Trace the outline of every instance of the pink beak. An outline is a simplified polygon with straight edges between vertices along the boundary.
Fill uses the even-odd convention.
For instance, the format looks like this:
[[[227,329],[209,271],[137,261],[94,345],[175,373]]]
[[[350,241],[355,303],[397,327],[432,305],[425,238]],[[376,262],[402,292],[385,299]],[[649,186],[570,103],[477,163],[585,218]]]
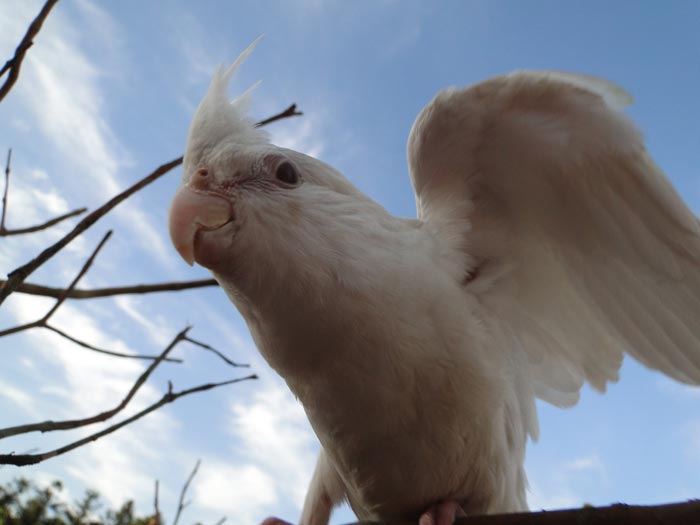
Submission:
[[[179,187],[169,209],[169,229],[171,240],[176,250],[188,264],[193,265],[195,258],[195,239],[197,232],[201,230],[210,231],[219,228],[230,221],[234,215],[231,204],[227,198],[217,193],[209,193],[195,190],[189,184]]]

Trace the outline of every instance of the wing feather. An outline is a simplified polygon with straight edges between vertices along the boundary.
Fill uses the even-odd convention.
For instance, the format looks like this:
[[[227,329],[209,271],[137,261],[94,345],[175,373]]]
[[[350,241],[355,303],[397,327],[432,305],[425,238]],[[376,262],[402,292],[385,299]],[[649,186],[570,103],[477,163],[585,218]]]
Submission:
[[[436,231],[468,293],[475,294],[506,333],[516,334],[512,351],[526,352],[539,397],[563,406],[574,403],[584,380],[600,390],[616,379],[625,352],[647,365],[685,383],[700,383],[700,229],[698,221],[645,150],[639,131],[619,110],[632,100],[623,90],[603,80],[563,73],[519,72],[467,88],[442,91],[419,115],[409,137],[408,158],[420,217]]]

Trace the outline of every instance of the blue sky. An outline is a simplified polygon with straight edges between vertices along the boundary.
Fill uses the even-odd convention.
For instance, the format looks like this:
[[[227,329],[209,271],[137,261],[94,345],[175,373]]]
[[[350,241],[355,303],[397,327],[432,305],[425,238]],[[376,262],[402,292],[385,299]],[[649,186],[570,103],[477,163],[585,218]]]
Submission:
[[[10,198],[9,226],[27,225],[79,206],[94,207],[182,151],[190,119],[216,64],[229,62],[259,34],[266,34],[231,86],[232,97],[260,79],[251,111],[262,119],[296,101],[305,116],[268,127],[276,143],[312,154],[331,164],[395,215],[414,216],[414,201],[406,170],[405,141],[416,113],[443,87],[472,83],[497,74],[524,68],[565,70],[603,76],[628,89],[636,100],[628,112],[644,132],[650,151],[696,213],[700,208],[700,105],[697,94],[700,84],[700,4],[692,1],[658,2],[401,2],[389,0],[368,2],[165,2],[64,0],[57,6],[29,54],[18,85],[0,106],[0,151],[14,147],[13,185]],[[163,510],[172,517],[179,489],[197,458],[203,459],[184,521],[214,522],[226,514],[231,523],[252,524],[271,514],[296,520],[317,448],[302,411],[258,355],[240,317],[218,289],[68,303],[58,312],[57,325],[108,348],[156,353],[186,324],[194,325],[192,335],[252,365],[262,379],[183,400],[106,439],[61,458],[24,470],[0,468],[0,481],[22,474],[44,482],[57,476],[66,480],[70,497],[77,497],[86,486],[98,489],[113,505],[134,497],[141,512],[150,512],[154,478],[161,481]],[[622,501],[650,504],[700,495],[700,389],[680,386],[626,359],[621,379],[604,397],[585,388],[579,406],[563,411],[540,403],[541,442],[529,447],[527,461],[533,509]],[[52,417],[87,415],[112,405],[129,387],[143,365],[93,355],[42,331],[2,339],[3,365],[0,371],[0,410],[3,426]],[[65,284],[109,227],[116,231],[82,284],[86,287],[201,278],[205,270],[186,266],[168,244],[166,209],[179,181],[180,171],[165,177],[117,209],[33,276],[32,282]],[[157,398],[172,378],[177,388],[236,376],[213,358],[184,345],[177,352],[187,363],[164,366],[137,401],[137,407]],[[0,57],[9,57],[40,4],[24,0],[0,0]],[[70,228],[65,225],[29,238],[7,238],[0,240],[0,271],[7,273]],[[51,302],[16,294],[0,310],[1,327],[37,318]],[[46,448],[69,439],[64,436],[28,436],[3,443],[3,450]],[[332,518],[336,524],[352,520],[346,509]]]

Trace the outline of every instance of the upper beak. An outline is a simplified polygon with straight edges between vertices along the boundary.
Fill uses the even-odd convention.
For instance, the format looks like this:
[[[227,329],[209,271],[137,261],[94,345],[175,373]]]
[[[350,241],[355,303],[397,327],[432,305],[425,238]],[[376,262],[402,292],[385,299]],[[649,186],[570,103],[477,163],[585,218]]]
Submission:
[[[214,230],[229,222],[233,216],[233,211],[230,201],[224,196],[217,193],[211,193],[195,190],[189,184],[180,187],[176,193],[169,209],[169,229],[171,240],[175,248],[185,261],[192,266],[195,261],[195,238],[198,231],[203,230]]]

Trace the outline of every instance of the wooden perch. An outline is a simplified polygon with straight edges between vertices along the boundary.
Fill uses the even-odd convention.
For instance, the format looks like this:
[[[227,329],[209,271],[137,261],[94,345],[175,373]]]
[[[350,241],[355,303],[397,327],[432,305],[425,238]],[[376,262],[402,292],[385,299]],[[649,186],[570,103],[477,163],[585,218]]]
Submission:
[[[700,525],[700,500],[689,500],[691,501],[651,506],[642,506],[619,504],[603,507],[586,506],[582,508],[560,510],[477,516],[456,518],[455,525]],[[413,521],[391,521],[389,522],[360,522],[352,525],[417,525]]]

